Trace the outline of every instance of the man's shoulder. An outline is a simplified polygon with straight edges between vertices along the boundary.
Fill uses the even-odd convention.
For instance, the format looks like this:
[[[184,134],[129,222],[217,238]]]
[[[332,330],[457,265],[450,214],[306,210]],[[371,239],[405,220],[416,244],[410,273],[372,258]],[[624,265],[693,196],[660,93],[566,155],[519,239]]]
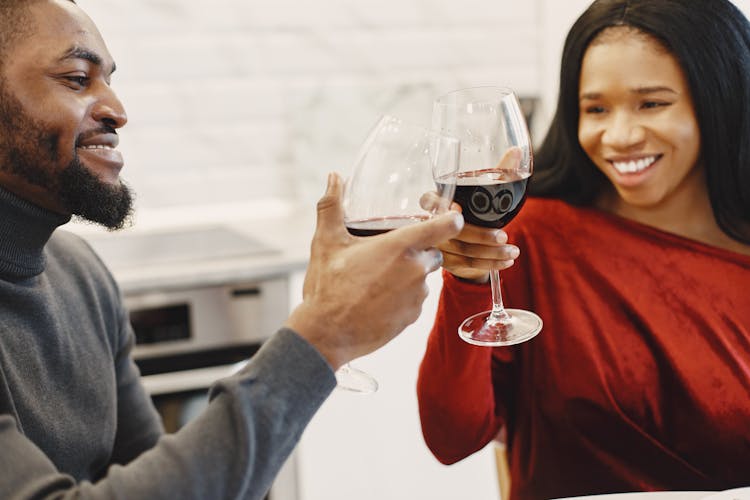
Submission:
[[[84,238],[72,232],[60,229],[56,229],[50,238],[46,248],[48,253],[58,258],[64,258],[68,260],[85,261],[93,259],[98,260],[94,251]]]
[[[52,235],[46,247],[47,267],[55,266],[63,270],[67,274],[92,276],[108,282],[113,281],[110,271],[86,240],[80,236],[69,231],[58,229]]]
[[[56,229],[53,233],[49,241],[50,246],[76,250],[80,248],[88,247],[88,245],[82,237],[70,231],[62,229]]]

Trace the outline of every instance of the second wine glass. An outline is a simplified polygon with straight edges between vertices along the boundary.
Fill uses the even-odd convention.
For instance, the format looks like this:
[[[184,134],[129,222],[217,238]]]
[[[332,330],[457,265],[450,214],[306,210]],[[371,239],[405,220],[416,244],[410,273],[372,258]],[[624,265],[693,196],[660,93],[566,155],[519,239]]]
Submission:
[[[346,182],[343,201],[346,227],[351,235],[363,237],[372,236],[425,220],[435,214],[449,210],[455,189],[460,144],[457,139],[404,121],[394,116],[386,115],[379,119],[360,148],[351,173]],[[337,373],[339,387],[357,392],[374,392],[377,388],[377,382],[365,373],[346,364]]]
[[[533,169],[533,161],[529,132],[518,99],[511,89],[499,87],[477,87],[454,91],[436,99],[433,111],[433,125],[435,129],[459,138],[461,142],[461,158],[456,190],[456,202],[461,205],[466,223],[485,227],[502,228],[517,215],[524,203],[528,181]],[[459,336],[468,343],[485,346],[501,346],[517,344],[531,339],[542,330],[542,319],[531,311],[504,308],[501,294],[499,272],[494,270],[490,272],[493,308],[467,318],[459,328]]]

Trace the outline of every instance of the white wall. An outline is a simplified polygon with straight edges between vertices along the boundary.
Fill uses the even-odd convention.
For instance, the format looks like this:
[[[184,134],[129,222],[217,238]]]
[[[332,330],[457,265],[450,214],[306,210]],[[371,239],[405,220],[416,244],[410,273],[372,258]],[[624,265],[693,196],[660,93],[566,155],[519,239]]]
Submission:
[[[522,95],[539,95],[542,99],[534,133],[544,132],[556,99],[561,45],[567,29],[590,0],[464,0],[458,3],[433,0],[77,0],[98,24],[119,66],[113,82],[129,113],[130,122],[121,135],[127,164],[123,174],[138,192],[138,209],[145,214],[198,206],[207,212],[229,205],[256,207],[282,201],[312,205],[323,189],[325,172],[332,170],[346,171],[358,145],[379,113],[392,112],[428,124],[432,98],[443,92],[466,86],[496,84],[512,86]],[[299,448],[301,500],[492,500],[498,497],[490,448],[450,468],[438,464],[423,445],[417,414],[415,391],[416,372],[434,312],[439,280],[433,276],[431,296],[419,321],[387,347],[355,363],[377,375],[382,391],[369,397],[336,392],[314,419]],[[736,1],[747,13],[750,0]]]
[[[438,0],[273,0],[77,0],[97,23],[119,67],[112,82],[128,111],[130,122],[121,132],[121,148],[127,160],[123,175],[137,191],[140,227],[190,204],[189,213],[196,213],[196,203],[207,212],[226,214],[226,205],[259,207],[262,201],[287,200],[312,205],[323,190],[325,173],[333,169],[346,172],[360,142],[381,112],[392,112],[429,125],[432,100],[440,93],[465,86],[501,84],[513,87],[522,95],[539,94],[539,14],[536,1],[480,0],[445,2]],[[449,468],[438,463],[424,445],[418,419],[415,391],[416,373],[434,313],[440,283],[433,276],[432,295],[418,323],[380,351],[356,363],[378,377],[382,389],[372,397],[335,392],[312,421],[298,450],[299,500],[451,500],[459,498],[490,500],[498,498],[491,448]]]
[[[536,125],[534,129],[535,136],[541,139],[546,128],[554,113],[556,105],[562,47],[568,30],[575,20],[588,6],[592,0],[537,0],[539,16],[538,24],[539,34],[539,94],[541,99],[536,118]],[[750,13],[750,0],[732,0],[735,5],[747,15]]]
[[[321,191],[326,171],[347,171],[360,142],[380,112],[392,112],[428,124],[432,98],[445,91],[470,85],[499,84],[513,87],[522,95],[541,95],[541,105],[533,132],[540,138],[554,109],[561,45],[568,27],[590,0],[465,0],[457,3],[438,0],[214,0],[79,0],[79,4],[96,20],[119,66],[113,82],[129,113],[130,123],[122,132],[121,148],[127,157],[123,175],[136,189],[140,210],[197,205],[239,204],[268,199],[313,203]],[[747,12],[749,0],[736,1]]]
[[[503,83],[525,94],[536,94],[539,86],[537,10],[535,1],[479,0],[448,2],[437,0],[215,0],[82,0],[78,2],[97,22],[119,67],[112,83],[128,109],[131,123],[123,130],[121,146],[127,161],[123,176],[137,189],[139,207],[154,208],[194,204],[222,204],[272,198],[313,202],[322,190],[326,171],[346,171],[358,145],[380,113],[388,111],[428,124],[431,102],[440,93],[463,86]]]
[[[428,334],[434,318],[441,281],[440,273],[433,273],[429,280],[431,293],[424,305],[420,318],[393,341],[374,353],[354,361],[352,365],[369,373],[378,380],[380,387],[376,394],[363,395],[336,389],[313,419],[304,434],[298,448],[299,500],[497,500],[499,496],[492,445],[464,460],[451,466],[443,466],[430,454],[423,441],[419,420],[415,388],[419,363],[423,355]],[[301,275],[294,286],[298,294],[301,289]]]
[[[445,91],[470,85],[501,84],[513,87],[522,95],[537,95],[543,98],[533,132],[541,136],[554,109],[561,43],[569,26],[590,0],[465,0],[457,3],[438,0],[214,0],[79,0],[79,4],[96,20],[119,66],[113,82],[129,113],[130,123],[120,134],[127,163],[123,175],[135,188],[141,213],[167,207],[233,205],[268,200],[313,203],[321,191],[327,170],[347,171],[359,143],[380,112],[393,112],[428,124],[432,98]],[[737,0],[737,4],[747,12],[750,0]]]

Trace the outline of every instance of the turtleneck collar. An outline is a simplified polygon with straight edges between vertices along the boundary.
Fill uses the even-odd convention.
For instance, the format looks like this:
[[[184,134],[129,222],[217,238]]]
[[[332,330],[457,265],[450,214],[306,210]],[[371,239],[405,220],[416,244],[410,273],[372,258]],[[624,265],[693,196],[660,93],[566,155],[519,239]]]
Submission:
[[[0,187],[0,277],[17,278],[26,278],[40,274],[44,269],[45,263],[44,248],[55,229],[69,221],[71,217],[53,212],[37,206],[19,197]]]

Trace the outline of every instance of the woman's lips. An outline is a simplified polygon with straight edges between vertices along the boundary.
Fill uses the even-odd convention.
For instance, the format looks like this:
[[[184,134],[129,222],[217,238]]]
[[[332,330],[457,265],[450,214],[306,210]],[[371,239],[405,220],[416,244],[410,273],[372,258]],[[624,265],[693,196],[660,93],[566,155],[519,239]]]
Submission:
[[[616,185],[626,189],[637,189],[652,178],[658,164],[663,155],[658,153],[657,155],[645,156],[635,158],[619,158],[616,160],[608,160],[614,172],[610,180]]]
[[[654,164],[662,155],[651,155],[653,156],[644,157],[637,159],[626,160],[618,161],[610,160],[610,162],[618,173],[622,175],[637,174],[642,172]]]

